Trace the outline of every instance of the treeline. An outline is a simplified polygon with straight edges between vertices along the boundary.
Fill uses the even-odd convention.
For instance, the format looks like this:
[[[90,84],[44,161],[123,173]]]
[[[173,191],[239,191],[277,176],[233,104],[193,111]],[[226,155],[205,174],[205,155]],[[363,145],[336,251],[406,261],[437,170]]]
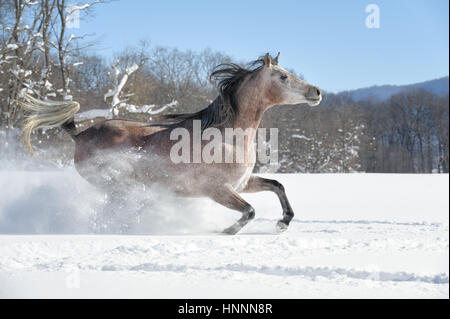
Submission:
[[[417,90],[394,95],[388,100],[378,104],[367,102],[362,104],[369,135],[377,140],[377,148],[364,154],[363,162],[365,170],[369,172],[380,172],[420,173],[443,172],[448,173],[449,169],[449,98],[448,93],[444,96],[438,96],[423,90]]]
[[[262,123],[267,127],[280,127],[279,146],[280,165],[274,169],[281,172],[369,172],[394,173],[449,173],[449,95],[441,96],[422,90],[412,90],[392,96],[389,100],[378,102],[367,100],[356,102],[342,94],[326,94],[320,106],[312,109],[306,106],[289,106],[268,111]]]
[[[89,6],[69,7],[64,0],[43,0],[39,1],[5,0],[0,3],[0,25],[2,32],[0,39],[0,132],[0,138],[8,136],[7,132],[21,126],[21,114],[15,100],[25,90],[43,99],[72,99],[81,103],[81,112],[93,109],[111,109],[113,116],[145,120],[157,112],[194,112],[208,105],[218,93],[208,80],[208,76],[215,65],[233,60],[228,55],[207,49],[201,52],[183,51],[177,49],[154,46],[145,41],[115,54],[113,59],[109,60],[99,55],[89,54],[90,40],[86,35],[74,35],[67,24],[69,15],[77,10],[80,16],[91,14],[89,10],[92,5],[101,5],[103,1],[93,1]],[[257,165],[260,171],[283,172],[364,172],[413,173],[448,172],[449,129],[449,111],[448,96],[437,96],[422,90],[401,93],[381,102],[368,100],[356,102],[343,94],[326,94],[320,106],[313,108],[304,105],[279,107],[268,111],[263,120],[262,127],[275,127],[279,129],[279,163],[268,166]],[[59,151],[51,152],[59,162],[68,163],[72,157],[72,141],[55,128],[34,134],[35,145],[42,151],[51,150],[56,146]],[[0,148],[11,147],[11,143],[0,141]]]

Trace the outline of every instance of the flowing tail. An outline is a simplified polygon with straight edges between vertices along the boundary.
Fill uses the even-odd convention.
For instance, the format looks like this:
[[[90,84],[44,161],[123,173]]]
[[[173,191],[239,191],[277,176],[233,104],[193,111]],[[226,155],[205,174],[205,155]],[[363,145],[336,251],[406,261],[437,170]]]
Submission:
[[[24,112],[24,124],[22,132],[25,147],[31,154],[35,154],[30,141],[30,137],[33,130],[43,128],[61,127],[73,137],[76,135],[76,130],[74,122],[74,115],[80,108],[79,103],[74,101],[65,101],[61,102],[51,101],[45,101],[39,100],[25,93],[22,100],[18,102]]]

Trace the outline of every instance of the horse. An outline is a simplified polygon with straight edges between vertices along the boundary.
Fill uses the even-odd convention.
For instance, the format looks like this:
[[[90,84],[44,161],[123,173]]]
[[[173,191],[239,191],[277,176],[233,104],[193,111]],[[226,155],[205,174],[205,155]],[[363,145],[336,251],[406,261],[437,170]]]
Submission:
[[[255,143],[256,132],[265,111],[273,106],[307,104],[312,107],[320,104],[322,97],[320,89],[295,76],[278,65],[279,54],[274,58],[268,53],[245,66],[232,63],[221,64],[214,68],[209,79],[216,85],[219,94],[209,106],[195,113],[161,115],[146,123],[121,119],[105,120],[77,134],[74,117],[80,106],[76,101],[42,101],[25,94],[20,102],[24,112],[23,136],[26,147],[33,153],[29,138],[32,131],[39,128],[60,127],[70,135],[75,143],[74,165],[79,174],[93,185],[108,190],[115,188],[126,189],[125,185],[136,182],[146,185],[157,185],[180,196],[197,197],[206,197],[230,209],[241,213],[240,219],[232,225],[224,230],[224,234],[236,234],[255,217],[255,209],[239,194],[266,191],[274,192],[278,196],[282,209],[282,216],[275,225],[279,232],[284,232],[295,215],[282,184],[275,180],[260,177],[252,174],[256,162]],[[192,161],[194,154],[190,154],[188,162],[174,162],[171,158],[171,150],[177,142],[171,135],[176,130],[182,129],[194,135],[196,126],[203,132],[213,129],[222,133],[228,129],[241,129],[248,132],[240,146],[224,141],[218,144],[220,148],[234,155],[241,150],[245,155],[243,161],[219,162]],[[121,196],[126,196],[126,192],[120,192]],[[202,139],[202,147],[207,143]],[[189,146],[194,147],[192,140]]]

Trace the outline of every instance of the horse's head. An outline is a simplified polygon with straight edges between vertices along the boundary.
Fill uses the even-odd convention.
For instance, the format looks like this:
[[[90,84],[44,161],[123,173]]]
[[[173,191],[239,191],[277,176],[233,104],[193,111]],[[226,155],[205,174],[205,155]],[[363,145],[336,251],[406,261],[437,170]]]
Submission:
[[[268,53],[263,57],[253,62],[246,68],[234,63],[224,63],[217,66],[210,75],[211,82],[217,86],[220,96],[205,110],[192,116],[200,116],[205,123],[206,127],[213,125],[221,125],[234,122],[239,115],[239,125],[246,127],[246,125],[258,126],[263,114],[270,106],[306,103],[312,106],[318,105],[322,99],[320,89],[298,78],[293,74],[278,66],[279,53],[274,60]],[[243,120],[252,120],[251,125]]]
[[[260,84],[265,88],[264,92],[265,98],[270,105],[281,105],[306,103],[312,106],[316,106],[321,102],[322,96],[321,92],[319,88],[304,81],[298,78],[293,74],[278,66],[279,53],[274,59],[267,53],[263,59],[264,63],[263,67],[259,70],[259,74]]]

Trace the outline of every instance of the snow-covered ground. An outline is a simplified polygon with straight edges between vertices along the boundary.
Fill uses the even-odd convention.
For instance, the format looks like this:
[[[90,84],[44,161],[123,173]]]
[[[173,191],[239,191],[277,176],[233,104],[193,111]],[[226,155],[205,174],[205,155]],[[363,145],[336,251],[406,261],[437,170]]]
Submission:
[[[0,298],[70,297],[231,298],[329,298],[334,297],[367,298],[449,298],[449,175],[372,175],[368,174],[266,175],[277,179],[284,184],[296,215],[288,231],[280,235],[275,234],[275,223],[282,213],[276,195],[269,193],[243,195],[256,209],[257,217],[235,237],[218,233],[240,216],[205,199],[181,199],[165,198],[150,190],[142,190],[119,215],[107,211],[104,196],[79,177],[72,168],[59,171],[26,172],[22,171],[0,171]],[[145,198],[160,200],[161,206],[142,204]],[[120,230],[123,234],[110,234]]]

